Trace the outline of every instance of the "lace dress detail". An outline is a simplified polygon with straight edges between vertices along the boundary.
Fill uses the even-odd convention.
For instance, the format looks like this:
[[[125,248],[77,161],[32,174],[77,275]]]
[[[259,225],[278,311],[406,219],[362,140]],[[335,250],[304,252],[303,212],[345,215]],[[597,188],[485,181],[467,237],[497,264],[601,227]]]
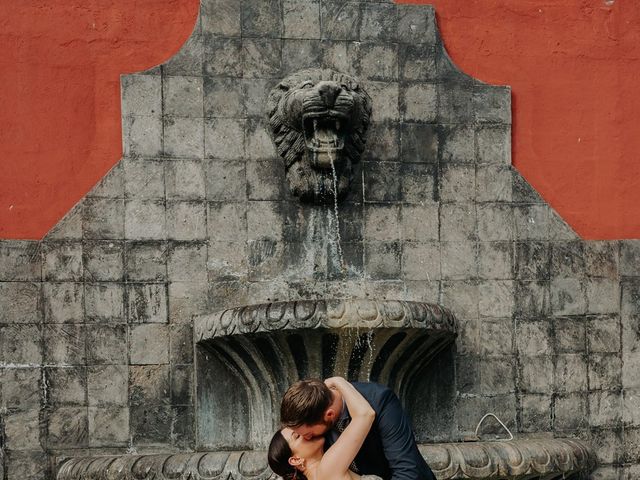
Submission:
[[[362,475],[360,478],[360,480],[382,480],[381,477],[379,477],[375,475]]]

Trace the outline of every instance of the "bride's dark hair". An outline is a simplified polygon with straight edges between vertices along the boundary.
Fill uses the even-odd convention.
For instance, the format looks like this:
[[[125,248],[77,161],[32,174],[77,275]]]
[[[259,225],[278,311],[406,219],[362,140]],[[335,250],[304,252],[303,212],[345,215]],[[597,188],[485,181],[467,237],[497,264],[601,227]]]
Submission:
[[[268,463],[273,472],[280,476],[285,480],[307,480],[304,474],[289,463],[289,459],[293,454],[286,440],[279,429],[274,435],[271,440],[268,451]]]

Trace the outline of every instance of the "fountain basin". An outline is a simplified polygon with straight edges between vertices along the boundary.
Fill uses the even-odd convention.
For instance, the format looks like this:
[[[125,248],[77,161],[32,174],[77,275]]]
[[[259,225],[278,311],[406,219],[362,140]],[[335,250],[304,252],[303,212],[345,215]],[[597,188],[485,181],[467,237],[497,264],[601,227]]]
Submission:
[[[493,442],[448,443],[420,445],[420,450],[439,480],[469,479],[474,480],[488,479],[533,480],[576,479],[585,478],[595,465],[595,454],[586,444],[574,439],[552,439],[547,438]],[[192,480],[219,480],[228,479],[265,480],[276,477],[269,468],[266,461],[266,451],[235,451],[231,452],[206,452],[171,454],[133,455],[74,458],[62,462],[57,475],[58,480],[157,480],[187,479]]]
[[[431,408],[421,397],[425,391],[426,369],[437,354],[452,344],[457,334],[457,323],[453,314],[442,306],[420,302],[357,299],[323,299],[303,301],[270,303],[232,308],[196,318],[194,322],[197,386],[197,452],[162,454],[76,457],[59,460],[58,480],[184,479],[195,480],[265,480],[276,477],[266,463],[266,444],[278,426],[280,400],[288,386],[300,378],[340,375],[352,380],[380,382],[391,387],[405,404],[413,406],[410,415],[433,415],[434,411],[416,412],[420,408]],[[579,440],[545,438],[508,441],[422,444],[418,447],[439,480],[472,479],[548,480],[584,478],[595,466],[595,456],[590,447]]]

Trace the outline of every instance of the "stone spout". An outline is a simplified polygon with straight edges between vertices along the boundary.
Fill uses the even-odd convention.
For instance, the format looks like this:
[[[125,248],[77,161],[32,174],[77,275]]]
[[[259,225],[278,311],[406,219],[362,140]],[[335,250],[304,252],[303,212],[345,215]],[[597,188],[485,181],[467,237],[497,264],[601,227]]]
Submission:
[[[277,151],[284,161],[286,176],[291,193],[305,202],[321,204],[347,196],[353,177],[353,168],[360,160],[364,149],[372,112],[371,99],[355,77],[329,69],[311,68],[293,73],[285,78],[271,91],[267,103],[270,134]]]

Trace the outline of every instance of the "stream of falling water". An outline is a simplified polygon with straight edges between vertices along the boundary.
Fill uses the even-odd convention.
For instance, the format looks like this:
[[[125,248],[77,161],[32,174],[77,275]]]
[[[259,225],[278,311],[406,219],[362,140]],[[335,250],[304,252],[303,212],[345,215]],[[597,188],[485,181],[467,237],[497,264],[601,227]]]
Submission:
[[[343,273],[346,269],[344,261],[343,254],[341,246],[341,239],[339,218],[338,205],[338,182],[336,170],[334,162],[333,154],[329,152],[333,181],[333,193],[334,207],[333,211],[336,223],[335,227],[337,246],[337,251],[341,269]]]
[[[332,174],[333,196],[333,217],[335,220],[335,229],[336,247],[340,269],[343,273],[346,269],[341,244],[340,226],[340,222],[338,208],[338,180],[335,165],[335,160],[332,150],[328,149],[327,153],[330,161]],[[313,119],[313,128],[314,138],[317,138],[318,129],[317,128],[317,119]],[[317,152],[314,151],[315,163],[317,163]],[[337,147],[337,138],[334,142],[334,147]],[[330,219],[329,227],[332,228],[331,216]]]
[[[367,352],[367,359],[365,365],[364,371],[371,372],[374,360],[374,347],[373,342],[374,334],[373,330],[369,330],[366,334]],[[371,381],[371,378],[366,378],[365,381]]]

